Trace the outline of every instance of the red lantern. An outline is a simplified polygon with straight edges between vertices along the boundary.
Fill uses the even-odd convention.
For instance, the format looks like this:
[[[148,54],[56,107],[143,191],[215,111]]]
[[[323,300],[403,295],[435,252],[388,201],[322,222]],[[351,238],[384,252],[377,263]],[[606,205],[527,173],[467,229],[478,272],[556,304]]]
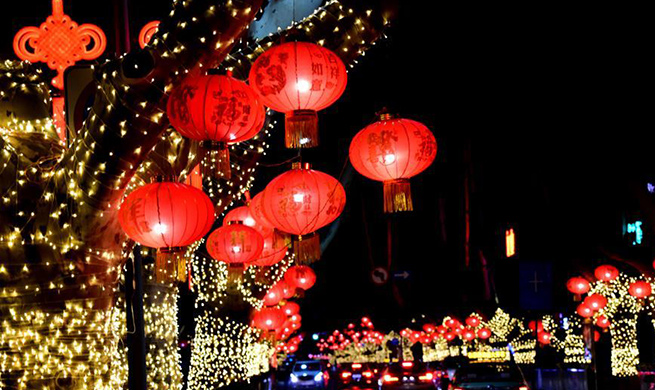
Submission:
[[[182,247],[187,246],[198,240],[208,233],[214,221],[214,207],[210,199],[204,192],[186,184],[169,182],[157,182],[142,186],[131,192],[124,200],[120,206],[118,214],[119,223],[128,237],[142,245],[158,249],[156,268],[156,278],[160,281],[171,281],[174,275],[183,281],[186,274],[184,259],[180,256]],[[171,260],[176,257],[176,261]]]
[[[264,237],[262,253],[259,258],[250,263],[250,265],[265,267],[263,266],[271,266],[280,262],[286,257],[288,251],[287,240],[282,234],[272,231],[270,234]]]
[[[203,75],[187,77],[169,96],[167,111],[171,125],[184,136],[201,142],[206,156],[202,160],[203,175],[210,176],[215,173],[226,178],[231,178],[228,144],[245,141],[255,136],[263,126],[265,118],[265,110],[256,92],[244,82],[236,79],[229,75]]]
[[[445,325],[451,329],[458,328],[461,324],[458,320],[453,318],[448,318],[450,319],[446,320]]]
[[[470,327],[475,328],[480,324],[480,320],[478,317],[474,316],[470,316],[465,320],[466,324]]]
[[[294,245],[294,251],[297,261],[303,265],[320,259],[320,241],[317,234],[310,234],[334,221],[341,213],[345,205],[346,196],[344,189],[338,180],[322,172],[310,169],[308,163],[303,167],[296,163],[292,169],[274,178],[267,186],[263,193],[262,204],[263,215],[278,229],[295,236]]]
[[[264,305],[267,306],[274,306],[280,303],[284,297],[284,286],[279,283],[277,283],[271,287],[266,294],[263,299]]]
[[[583,302],[595,311],[597,311],[601,309],[606,306],[607,302],[607,300],[603,295],[599,294],[592,294],[585,298]]]
[[[268,49],[256,59],[251,68],[249,76],[250,85],[259,93],[265,105],[272,109],[286,114],[285,129],[285,142],[287,148],[314,147],[318,145],[318,121],[316,112],[333,104],[344,92],[347,82],[346,68],[338,56],[326,48],[311,43],[299,42],[288,42]]]
[[[588,281],[581,277],[573,277],[568,280],[566,286],[569,291],[574,294],[579,295],[587,293],[590,289],[590,285]]]
[[[254,325],[258,328],[267,331],[272,331],[280,327],[285,323],[286,317],[282,309],[278,308],[263,308],[253,314],[253,319]]]
[[[423,329],[426,333],[430,334],[434,332],[435,330],[435,326],[432,324],[425,324],[423,325]]]
[[[263,212],[263,207],[262,203],[263,195],[263,191],[253,197],[250,202],[249,206],[251,213],[252,217],[255,219],[256,223],[264,228],[269,229],[274,229],[275,226],[266,218]]]
[[[543,344],[541,345],[546,345],[550,344],[552,336],[551,333],[544,331],[540,331],[537,336],[539,343]]]
[[[464,340],[468,341],[472,341],[476,336],[475,331],[470,329],[468,329],[464,331],[463,335],[462,335]]]
[[[282,289],[282,295],[284,299],[288,299],[292,298],[295,294],[296,289],[283,280],[279,280],[277,284],[278,286],[279,284]]]
[[[478,337],[479,338],[484,340],[489,338],[491,335],[491,330],[487,328],[481,328],[483,329],[479,329],[477,333]]]
[[[292,316],[299,313],[300,308],[298,304],[294,302],[287,301],[282,308],[286,316]]]
[[[207,240],[206,246],[209,253],[214,259],[230,264],[241,265],[247,264],[255,260],[261,255],[263,248],[263,237],[256,230],[241,223],[234,223],[229,225],[220,227],[210,234]]]
[[[447,328],[445,326],[441,325],[439,325],[438,327],[437,325],[436,331],[440,334],[445,334],[447,332]]]
[[[306,266],[291,266],[287,271],[284,276],[285,281],[291,286],[304,290],[308,290],[310,288],[315,284],[316,280],[316,275],[310,267]]]
[[[611,281],[617,278],[619,274],[619,272],[617,268],[613,266],[609,265],[601,265],[595,269],[594,273],[596,278],[599,280],[607,282]]]
[[[633,297],[640,298],[645,298],[651,294],[651,287],[650,283],[643,281],[637,281],[630,284],[629,288],[629,292]]]
[[[409,179],[425,170],[434,161],[437,151],[437,145],[434,135],[427,127],[416,121],[405,119],[392,119],[385,113],[381,120],[364,128],[352,140],[349,152],[350,160],[354,168],[361,174],[371,179],[384,182],[384,212],[410,211],[413,209]]]
[[[456,338],[456,334],[453,332],[447,332],[444,336],[444,337],[447,341],[451,341],[455,339]]]
[[[577,307],[577,312],[581,317],[585,318],[589,318],[593,316],[594,312],[594,311],[591,307],[584,303],[582,303]]]
[[[598,316],[598,317],[596,321],[596,325],[601,328],[604,329],[608,328],[610,326],[610,322],[608,318],[606,316],[602,315]]]
[[[535,332],[535,331],[539,332],[543,331],[543,324],[541,320],[535,321],[533,320],[528,323],[528,327],[531,331]]]

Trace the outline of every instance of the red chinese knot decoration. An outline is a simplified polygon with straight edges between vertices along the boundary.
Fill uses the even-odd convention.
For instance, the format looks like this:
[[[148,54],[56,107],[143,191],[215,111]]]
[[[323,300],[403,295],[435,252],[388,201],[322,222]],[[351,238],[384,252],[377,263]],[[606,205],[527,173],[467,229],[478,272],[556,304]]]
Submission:
[[[159,21],[152,21],[143,26],[139,34],[138,40],[139,44],[142,49],[147,46],[154,35],[158,31],[158,27],[160,23]]]
[[[310,288],[315,284],[316,280],[316,274],[311,268],[307,266],[300,265],[298,266],[294,266],[289,268],[285,274],[284,279],[290,286],[304,290],[308,290]]]
[[[359,132],[352,140],[349,152],[350,160],[354,168],[361,174],[371,179],[384,182],[384,212],[410,211],[413,209],[409,179],[423,171],[432,164],[436,156],[437,150],[437,144],[434,136],[428,128],[419,122],[407,119],[392,119],[388,114],[384,114],[381,120],[368,126]]]
[[[256,59],[251,68],[249,78],[250,83],[259,94],[265,105],[274,110],[286,114],[285,129],[285,142],[287,148],[314,147],[318,145],[318,125],[317,112],[333,104],[344,92],[347,82],[347,74],[345,66],[339,57],[331,51],[315,44],[303,42],[288,42],[268,49]]]
[[[49,68],[57,71],[57,75],[52,81],[52,85],[58,89],[64,89],[64,71],[79,60],[94,60],[102,54],[106,46],[106,38],[103,32],[99,27],[92,24],[85,24],[79,25],[63,12],[63,0],[52,0],[53,13],[38,28],[32,26],[21,29],[14,38],[13,47],[17,56],[23,60],[34,62],[46,62]]]
[[[320,256],[320,242],[317,234],[311,234],[334,221],[341,213],[345,205],[346,197],[344,188],[335,178],[322,172],[310,169],[308,163],[303,167],[299,164],[294,164],[293,169],[278,176],[269,183],[264,191],[261,201],[263,213],[266,219],[278,229],[294,236],[293,249],[299,264],[306,264],[318,260]]]
[[[228,144],[245,141],[255,136],[263,126],[265,118],[265,110],[256,93],[244,82],[236,79],[229,75],[203,75],[187,77],[172,93],[168,101],[167,113],[171,124],[179,133],[188,138],[202,142],[204,156],[202,161],[203,175],[224,177],[229,179],[231,175]]]
[[[173,274],[174,267],[178,267],[179,278],[180,263],[176,265],[166,254],[179,253],[182,247],[189,245],[201,238],[210,230],[214,220],[214,207],[210,199],[204,192],[186,184],[170,182],[156,182],[138,188],[130,193],[124,200],[120,206],[118,214],[119,222],[124,232],[133,240],[142,245],[159,249],[156,271],[158,280],[165,280]]]

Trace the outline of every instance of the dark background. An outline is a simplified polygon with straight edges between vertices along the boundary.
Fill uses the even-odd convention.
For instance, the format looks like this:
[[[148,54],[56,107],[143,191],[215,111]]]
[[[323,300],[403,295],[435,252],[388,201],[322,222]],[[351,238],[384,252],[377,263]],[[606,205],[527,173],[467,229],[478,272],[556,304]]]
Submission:
[[[646,10],[550,3],[493,5],[403,0],[388,37],[369,51],[349,74],[349,86],[340,101],[320,114],[322,144],[318,150],[303,153],[304,160],[313,162],[315,168],[342,178],[347,187],[348,203],[337,229],[322,231],[324,237],[334,233],[321,261],[315,264],[319,280],[302,301],[303,326],[307,331],[328,330],[366,315],[383,328],[400,328],[421,314],[438,319],[444,314],[465,315],[475,308],[490,316],[497,303],[484,297],[480,250],[490,264],[500,306],[514,312],[519,309],[519,261],[547,262],[553,265],[553,311],[572,311],[573,306],[563,284],[567,278],[608,260],[627,272],[634,272],[634,264],[651,271],[652,250],[630,247],[621,236],[623,215],[643,218],[647,245],[652,233],[652,198],[646,191],[647,180],[653,180],[652,121],[653,92],[652,29],[645,19]],[[349,141],[355,133],[375,119],[374,113],[385,106],[399,115],[424,122],[435,133],[439,146],[438,158],[429,169],[412,180],[415,212],[388,216],[382,214],[382,185],[359,176],[346,162]],[[0,19],[0,55],[13,59],[12,38],[21,27],[40,24],[50,12],[49,0],[30,0],[4,4]],[[67,0],[64,9],[76,22],[99,24],[108,35],[108,52],[114,52],[113,2]],[[133,39],[145,23],[163,16],[170,2],[158,0],[132,0],[130,18]],[[381,287],[371,283],[370,270],[387,264],[387,226],[392,230],[392,272],[409,271],[409,280],[394,280]],[[464,178],[467,168],[471,173],[471,262],[468,268],[464,265]],[[286,161],[293,154],[282,149],[283,135],[280,127],[271,138],[272,150],[264,164]],[[512,226],[518,231],[518,257],[504,258],[504,228]],[[262,168],[255,184],[255,193],[286,167]],[[470,164],[464,157],[470,150]]]

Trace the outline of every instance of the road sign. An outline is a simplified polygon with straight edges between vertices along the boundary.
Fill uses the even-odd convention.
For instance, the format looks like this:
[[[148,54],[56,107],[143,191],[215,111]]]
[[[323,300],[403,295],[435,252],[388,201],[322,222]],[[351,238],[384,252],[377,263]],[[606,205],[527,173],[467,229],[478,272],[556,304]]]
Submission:
[[[407,280],[411,275],[408,271],[404,270],[406,271],[399,271],[394,273],[394,278],[397,279]]]
[[[378,285],[382,285],[386,284],[389,278],[389,274],[387,270],[383,267],[375,267],[371,272],[371,279],[374,284]]]

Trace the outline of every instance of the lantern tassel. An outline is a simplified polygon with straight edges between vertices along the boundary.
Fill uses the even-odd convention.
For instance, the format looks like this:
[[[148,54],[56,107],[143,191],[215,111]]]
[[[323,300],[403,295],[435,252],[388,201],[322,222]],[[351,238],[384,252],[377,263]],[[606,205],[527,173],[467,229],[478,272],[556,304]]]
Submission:
[[[318,146],[319,142],[318,133],[318,119],[317,112],[312,110],[297,110],[290,113],[287,113],[285,119],[285,142],[287,148],[310,148]]]
[[[202,147],[203,157],[201,161],[201,172],[203,177],[222,178],[229,180],[231,177],[231,170],[229,149],[227,143],[207,141],[202,143]]]
[[[400,180],[386,181],[385,180],[383,189],[384,195],[384,213],[391,213],[407,211],[412,211],[413,207],[410,184],[408,179],[398,179]]]
[[[320,239],[318,233],[304,236],[298,236],[293,242],[293,249],[297,264],[310,264],[320,259],[321,254]]]
[[[176,260],[177,275],[177,281],[183,283],[187,281],[187,263],[186,258],[182,256],[178,256]]]
[[[184,261],[184,253],[181,247],[175,247],[173,248],[160,248],[157,252],[155,268],[155,279],[157,283],[172,283],[179,279],[179,265],[180,261]]]
[[[245,270],[245,268],[243,264],[228,264],[228,285],[235,285],[237,282],[242,276]]]

